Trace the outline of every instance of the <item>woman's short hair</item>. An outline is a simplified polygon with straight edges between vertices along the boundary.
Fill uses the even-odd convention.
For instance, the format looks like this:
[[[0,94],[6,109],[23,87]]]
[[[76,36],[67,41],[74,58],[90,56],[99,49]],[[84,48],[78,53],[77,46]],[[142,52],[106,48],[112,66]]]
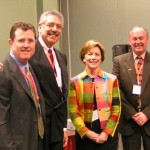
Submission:
[[[94,40],[90,40],[86,42],[83,46],[80,52],[80,58],[83,63],[83,60],[85,56],[85,53],[86,55],[89,51],[91,49],[95,47],[98,47],[100,51],[101,55],[101,61],[103,62],[105,58],[104,54],[105,50],[104,46],[99,42]]]

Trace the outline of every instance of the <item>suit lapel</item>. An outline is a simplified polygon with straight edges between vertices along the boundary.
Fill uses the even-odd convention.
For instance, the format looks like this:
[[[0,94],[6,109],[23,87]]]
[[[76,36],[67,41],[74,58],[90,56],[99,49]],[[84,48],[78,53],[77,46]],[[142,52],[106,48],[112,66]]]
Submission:
[[[59,52],[58,50],[55,50],[56,55],[59,65],[61,69],[62,81],[62,89],[63,91],[67,90],[67,88],[68,80],[67,82],[68,77],[68,73],[66,72],[67,68],[66,69],[66,64],[63,63],[65,63],[64,60],[66,58],[62,58],[62,57]]]
[[[134,63],[133,55],[131,51],[128,56],[127,54],[127,56],[125,60],[125,66],[128,73],[129,77],[132,82],[133,85],[137,84],[137,80],[135,79],[137,79],[136,74]],[[142,87],[141,92],[142,93],[144,89],[149,78],[150,74],[149,69],[150,71],[150,64],[149,66],[150,62],[150,57],[148,53],[146,52],[144,63],[143,73],[142,84],[141,89]]]
[[[150,75],[150,64],[149,66],[150,62],[150,57],[148,53],[146,52],[144,63],[143,73],[142,80],[142,91],[141,91],[142,93],[148,80]]]
[[[127,56],[125,60],[125,64],[126,70],[128,74],[129,78],[131,81],[131,82],[133,85],[137,84],[136,79],[136,74],[135,69],[133,55],[131,51]]]
[[[11,71],[13,76],[14,76],[14,78],[20,85],[31,98],[32,98],[32,96],[29,88],[26,81],[25,80],[25,79],[23,75],[17,65],[11,57],[9,56],[8,60],[10,68]]]

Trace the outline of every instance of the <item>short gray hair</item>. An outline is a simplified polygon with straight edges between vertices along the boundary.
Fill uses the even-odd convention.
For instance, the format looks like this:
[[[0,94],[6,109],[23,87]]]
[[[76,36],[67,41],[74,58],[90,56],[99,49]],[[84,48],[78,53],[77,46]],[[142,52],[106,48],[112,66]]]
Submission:
[[[62,28],[64,25],[64,17],[63,16],[59,11],[55,10],[50,10],[52,11],[47,11],[43,13],[42,14],[40,17],[39,21],[39,25],[45,23],[47,21],[47,17],[50,16],[50,15],[59,17],[62,21]]]
[[[134,26],[129,32],[129,38],[131,33],[134,29],[138,28],[139,29],[143,29],[146,33],[147,37],[149,37],[148,32],[148,30],[146,28],[138,26]]]

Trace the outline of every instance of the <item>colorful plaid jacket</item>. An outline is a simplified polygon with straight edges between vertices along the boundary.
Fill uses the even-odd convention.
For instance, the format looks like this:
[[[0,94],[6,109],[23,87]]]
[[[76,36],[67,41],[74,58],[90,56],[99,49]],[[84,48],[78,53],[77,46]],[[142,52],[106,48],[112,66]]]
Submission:
[[[87,75],[86,71],[85,71],[78,75],[72,78],[70,82],[69,96],[68,99],[68,108],[70,117],[76,129],[76,130],[80,135],[82,137],[90,130],[86,127],[84,122],[92,122],[92,116],[94,104],[93,105],[94,99],[94,92],[95,90],[97,104],[97,108],[100,121],[101,129],[105,132],[112,136],[113,136],[117,127],[119,121],[120,115],[120,97],[118,83],[117,78],[113,75],[105,72],[99,69],[99,73],[94,82],[92,82],[92,78]]]

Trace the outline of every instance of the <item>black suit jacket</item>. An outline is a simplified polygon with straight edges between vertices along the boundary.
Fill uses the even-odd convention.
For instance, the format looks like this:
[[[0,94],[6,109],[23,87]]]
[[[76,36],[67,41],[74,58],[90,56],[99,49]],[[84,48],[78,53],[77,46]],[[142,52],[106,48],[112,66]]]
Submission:
[[[129,53],[118,56],[114,58],[113,73],[113,74],[117,75],[119,82],[121,94],[122,104],[122,112],[119,125],[119,132],[124,135],[130,135],[137,131],[139,128],[137,124],[133,121],[132,116],[136,113],[137,113],[138,100],[138,96],[134,94],[132,94],[133,86],[133,85],[137,85],[136,79],[136,75],[134,63],[133,53],[131,52],[129,52]],[[142,112],[150,119],[150,55],[147,51],[146,53],[144,62],[143,75],[141,89],[141,96],[142,108]],[[149,119],[148,121],[143,127],[146,133],[150,136],[150,121]]]
[[[39,82],[41,90],[45,100],[46,110],[46,117],[47,135],[48,143],[58,142],[63,140],[63,128],[66,127],[67,121],[67,104],[68,86],[68,79],[67,66],[67,62],[66,55],[55,49],[56,56],[61,69],[62,79],[62,93],[61,91],[57,84],[56,78],[55,78],[53,70],[42,47],[38,40],[37,42],[35,54],[34,55],[30,61],[30,63],[35,72]]]
[[[16,149],[29,150],[38,150],[38,130],[37,119],[36,110],[29,87],[24,77],[19,68],[11,56],[9,56],[4,60],[3,64],[4,64],[3,68],[0,72],[0,149],[3,150],[12,150]],[[33,72],[32,71],[33,77],[35,80],[38,92],[40,98],[40,102],[42,113],[44,119],[44,110],[45,108],[44,101],[42,98],[36,78]]]

